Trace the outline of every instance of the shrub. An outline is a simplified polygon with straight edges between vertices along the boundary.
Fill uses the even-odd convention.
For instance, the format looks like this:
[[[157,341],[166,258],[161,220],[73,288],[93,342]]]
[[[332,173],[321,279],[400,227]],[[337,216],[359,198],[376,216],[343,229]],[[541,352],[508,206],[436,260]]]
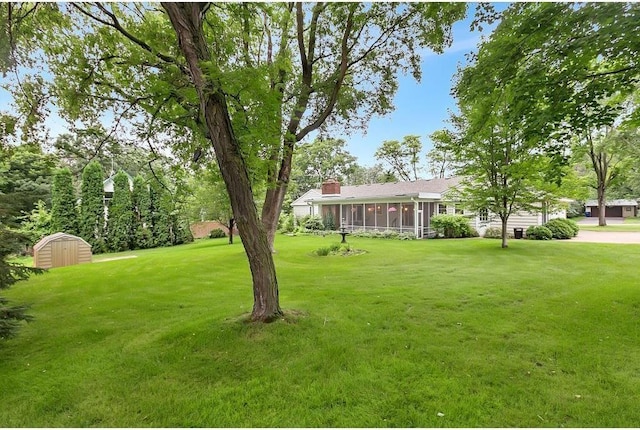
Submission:
[[[569,224],[565,222],[561,219],[552,219],[544,225],[552,232],[553,239],[569,239],[574,237],[574,229]]]
[[[324,230],[324,225],[321,218],[318,216],[309,216],[304,222],[304,227],[309,230]]]
[[[295,229],[295,216],[293,213],[289,214],[281,213],[279,220],[279,231],[286,233],[292,233]]]
[[[468,220],[466,217],[459,215],[443,215],[435,215],[431,221],[433,227],[438,233],[446,238],[455,238],[472,237],[472,232]]]
[[[552,221],[564,223],[565,224],[571,228],[573,235],[573,237],[577,236],[578,232],[579,232],[579,228],[578,224],[574,221],[569,219],[559,218],[552,220]]]
[[[328,256],[331,251],[329,247],[323,247],[319,248],[315,251],[316,255],[321,256]]]
[[[399,237],[399,233],[397,231],[393,230],[385,230],[384,232],[383,230],[381,237],[385,239],[394,239]]]
[[[335,243],[326,247],[322,247],[313,252],[319,256],[337,255],[346,256],[360,254],[365,252],[365,251],[352,248],[350,244],[345,244]]]
[[[336,226],[334,217],[333,213],[329,210],[324,217],[323,222],[325,230],[327,230],[332,231],[337,229]]]
[[[526,231],[526,238],[533,240],[551,240],[553,236],[552,231],[548,228],[544,226],[530,226]]]
[[[398,235],[398,239],[403,240],[415,240],[416,238],[415,234],[412,232],[403,232]]]
[[[219,228],[215,228],[217,229],[214,229],[210,232],[209,237],[211,239],[222,238],[226,237],[226,236],[225,232],[221,229]]]
[[[486,229],[483,237],[486,238],[497,239],[501,239],[502,237],[502,229],[499,227],[491,227]],[[507,233],[507,237],[509,238],[513,238],[513,234],[511,233]]]

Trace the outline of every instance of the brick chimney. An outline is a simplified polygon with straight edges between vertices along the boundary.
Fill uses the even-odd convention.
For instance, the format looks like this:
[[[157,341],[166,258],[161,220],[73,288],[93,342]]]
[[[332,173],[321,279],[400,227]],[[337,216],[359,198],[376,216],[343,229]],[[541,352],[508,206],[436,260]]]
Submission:
[[[332,178],[326,180],[326,181],[322,183],[322,195],[340,195],[340,184],[336,179]]]

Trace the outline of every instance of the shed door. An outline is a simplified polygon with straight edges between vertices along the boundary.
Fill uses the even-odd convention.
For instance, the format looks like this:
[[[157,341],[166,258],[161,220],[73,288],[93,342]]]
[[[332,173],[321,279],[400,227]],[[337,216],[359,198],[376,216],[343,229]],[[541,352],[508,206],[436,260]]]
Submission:
[[[75,241],[54,241],[52,244],[52,267],[58,267],[79,264],[79,256],[78,243]]]

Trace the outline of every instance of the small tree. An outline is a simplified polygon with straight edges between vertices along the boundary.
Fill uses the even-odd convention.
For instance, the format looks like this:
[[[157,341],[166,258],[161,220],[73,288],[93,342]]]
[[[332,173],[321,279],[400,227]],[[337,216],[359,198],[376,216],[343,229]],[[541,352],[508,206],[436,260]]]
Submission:
[[[20,227],[19,232],[25,235],[29,240],[29,244],[32,245],[39,241],[43,237],[53,233],[51,226],[51,214],[48,210],[44,202],[40,200],[36,204],[36,208],[32,210],[30,214],[26,216]]]
[[[331,231],[336,230],[336,226],[334,217],[333,213],[330,211],[325,214],[323,218],[323,222],[325,229]]]
[[[43,272],[42,269],[26,267],[25,266],[7,261],[10,256],[21,249],[22,245],[28,238],[10,230],[0,223],[0,290],[8,289],[12,285],[21,280],[25,280],[32,274],[38,274]],[[29,307],[23,305],[13,306],[9,306],[8,300],[0,296],[0,339],[5,339],[14,336],[22,321],[29,321],[33,318],[26,313]]]
[[[113,196],[108,211],[107,243],[110,250],[117,252],[127,250],[131,248],[132,239],[132,233],[133,211],[131,197],[131,193],[128,175],[121,170],[114,177],[114,187]]]
[[[93,253],[104,252],[106,247],[104,236],[105,219],[104,204],[103,169],[101,165],[97,161],[93,161],[84,168],[82,176],[80,212],[80,234],[92,247]]]
[[[54,175],[52,190],[52,203],[51,218],[52,230],[55,232],[63,232],[75,235],[79,234],[78,225],[78,217],[76,207],[76,200],[71,172],[67,167],[56,171]]]

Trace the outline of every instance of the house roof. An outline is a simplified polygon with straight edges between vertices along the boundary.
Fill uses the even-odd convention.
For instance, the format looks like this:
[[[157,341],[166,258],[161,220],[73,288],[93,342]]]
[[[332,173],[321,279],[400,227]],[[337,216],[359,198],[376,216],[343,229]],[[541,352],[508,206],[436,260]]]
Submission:
[[[58,239],[75,240],[84,242],[87,246],[91,247],[91,245],[81,238],[73,235],[62,232],[58,232],[43,238],[33,246],[34,252],[42,248],[49,243]]]
[[[319,189],[311,189],[305,193],[297,199],[291,203],[291,206],[308,206],[307,201],[318,197],[321,197],[321,190]]]
[[[114,189],[114,180],[115,174],[113,174],[103,181],[103,189],[105,193],[113,193]],[[127,175],[130,187],[131,189],[133,186],[133,178],[128,173],[124,172]]]
[[[420,180],[405,182],[396,182],[371,184],[352,186],[342,186],[339,195],[322,195],[320,189],[312,189],[291,204],[293,205],[306,205],[306,202],[322,203],[320,202],[351,200],[416,197],[427,198],[440,199],[443,193],[456,186],[462,181],[462,177],[453,177],[451,178],[435,178],[427,180]]]
[[[624,199],[619,199],[615,200],[607,200],[606,202],[606,206],[638,206],[638,202],[636,200]],[[592,206],[590,207],[598,206],[598,204],[597,200],[589,200],[585,202],[585,206]]]

